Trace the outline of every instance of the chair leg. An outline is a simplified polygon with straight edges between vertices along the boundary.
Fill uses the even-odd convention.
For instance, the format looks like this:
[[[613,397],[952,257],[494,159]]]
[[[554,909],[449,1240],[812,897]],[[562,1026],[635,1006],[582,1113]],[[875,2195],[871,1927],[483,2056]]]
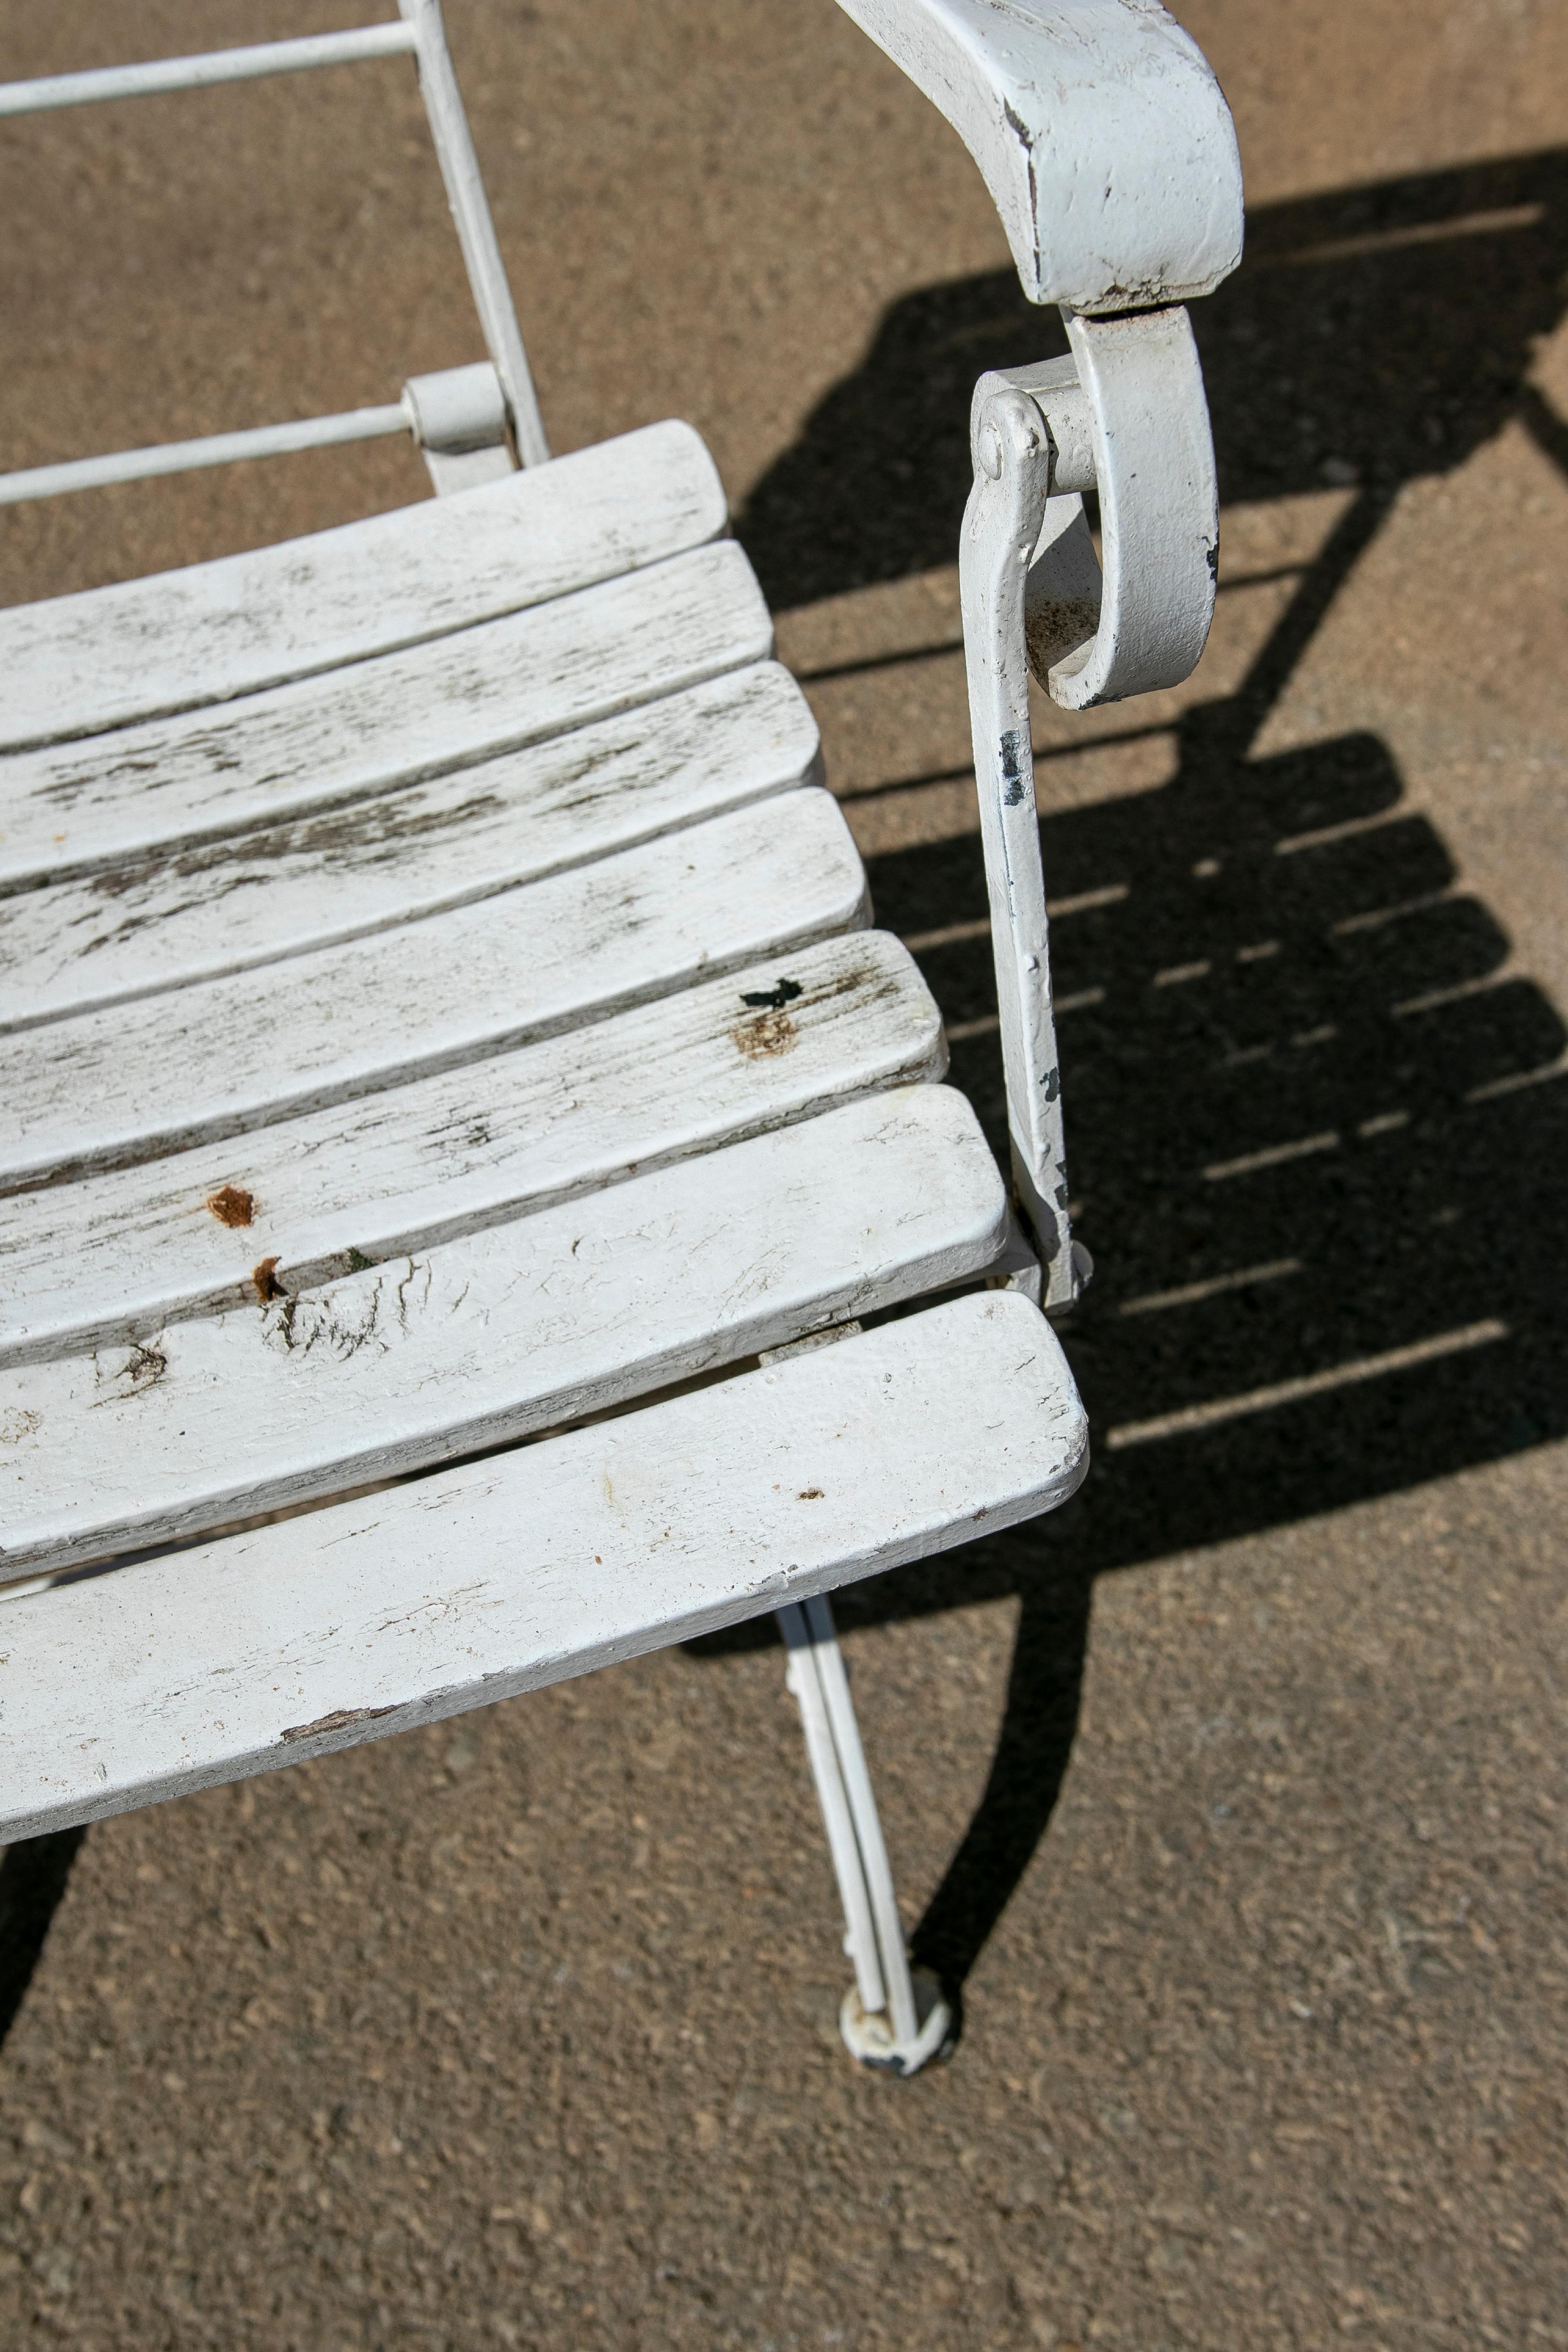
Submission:
[[[855,1980],[840,2008],[840,2029],[847,2045],[858,2061],[900,2075],[910,2075],[942,2051],[952,2028],[952,2011],[930,1971],[910,1969],[883,1837],[829,1603],[817,1598],[776,1612],[787,1654],[786,1684],[799,1705],[809,1760],[820,1804],[846,1920],[845,1949],[855,1968]]]

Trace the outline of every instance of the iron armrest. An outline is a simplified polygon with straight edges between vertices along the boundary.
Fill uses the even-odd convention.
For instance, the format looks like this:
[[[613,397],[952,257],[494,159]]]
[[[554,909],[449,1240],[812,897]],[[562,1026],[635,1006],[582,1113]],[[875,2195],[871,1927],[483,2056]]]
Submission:
[[[1000,214],[1026,296],[1089,315],[1166,306],[1209,293],[1239,262],[1242,242],[1242,183],[1234,127],[1220,88],[1198,47],[1154,0],[840,0],[840,5],[953,124],[975,160]]]

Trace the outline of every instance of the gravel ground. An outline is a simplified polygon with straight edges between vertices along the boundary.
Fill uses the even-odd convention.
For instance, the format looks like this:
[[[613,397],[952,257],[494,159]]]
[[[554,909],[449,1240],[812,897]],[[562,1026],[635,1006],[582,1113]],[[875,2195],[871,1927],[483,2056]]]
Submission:
[[[1195,1],[1184,11],[1237,108],[1252,205],[1247,264],[1199,319],[1226,502],[1219,624],[1199,675],[1182,693],[1080,720],[1038,712],[1070,1142],[1097,1283],[1068,1341],[1098,1435],[1092,1479],[1060,1517],[847,1595],[840,1616],[916,1948],[963,1989],[958,2054],[907,2086],[852,2071],[833,2024],[844,1977],[827,1868],[776,1648],[762,1628],[5,1856],[0,1885],[0,2340],[128,2352],[927,2347],[950,2349],[1568,2347],[1568,1879],[1563,1843],[1568,1406],[1563,1345],[1568,690],[1568,13],[1544,0]],[[968,386],[981,367],[1056,347],[1016,295],[987,198],[954,138],[826,1],[449,0],[452,37],[557,447],[679,413],[709,436],[870,867],[880,919],[915,941],[954,1033],[954,1073],[994,1122],[998,1106],[952,567]],[[476,353],[410,79],[394,63],[7,129],[1,448],[14,463],[391,397],[404,374]],[[412,455],[375,446],[16,511],[0,531],[0,599],[48,593],[320,526],[420,492]],[[372,0],[139,1],[0,0],[6,74],[370,20]]]

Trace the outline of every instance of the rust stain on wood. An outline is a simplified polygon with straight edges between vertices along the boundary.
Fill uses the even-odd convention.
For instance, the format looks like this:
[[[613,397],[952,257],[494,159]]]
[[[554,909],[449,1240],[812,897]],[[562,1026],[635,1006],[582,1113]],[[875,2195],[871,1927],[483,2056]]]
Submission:
[[[225,1227],[238,1228],[249,1226],[254,1222],[255,1205],[254,1197],[248,1190],[230,1184],[226,1184],[207,1197],[205,1205],[212,1215]]]
[[[251,1278],[258,1301],[264,1305],[284,1294],[282,1286],[275,1276],[279,1259],[275,1254],[261,1260],[253,1269]]]
[[[782,1056],[793,1050],[798,1042],[798,1026],[789,1013],[781,1010],[763,1013],[735,1025],[730,1031],[731,1037],[744,1058],[754,1060]]]

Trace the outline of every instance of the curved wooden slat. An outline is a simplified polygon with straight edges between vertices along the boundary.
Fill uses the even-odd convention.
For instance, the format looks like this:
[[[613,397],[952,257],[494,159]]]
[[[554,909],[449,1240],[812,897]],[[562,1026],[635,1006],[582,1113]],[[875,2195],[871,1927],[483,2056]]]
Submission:
[[[89,1345],[128,1344],[170,1319],[253,1301],[253,1269],[267,1260],[279,1286],[294,1292],[367,1264],[429,1245],[830,1108],[866,1091],[942,1076],[947,1062],[939,1013],[911,958],[889,934],[862,931],[797,952],[777,960],[506,1055],[138,1166],[0,1200],[0,1357],[16,1363]]]
[[[1006,1201],[999,1175],[968,1102],[949,1088],[920,1086],[868,1097],[820,1117],[293,1296],[174,1326],[130,1349],[103,1349],[0,1374],[0,1418],[14,1427],[0,1503],[0,1574],[16,1575],[195,1533],[223,1522],[429,1465],[581,1415],[977,1272],[1005,1239]]]
[[[726,529],[727,505],[713,461],[691,426],[670,420],[470,490],[274,546],[136,581],[0,612],[0,751],[66,740],[231,699],[518,611],[701,544]]]
[[[536,742],[771,655],[772,625],[751,568],[738,546],[726,541],[426,644],[267,691],[211,711],[0,761],[0,885],[113,867],[139,856],[333,807]]]
[[[394,1085],[574,1026],[782,950],[860,926],[868,915],[864,872],[837,803],[812,787],[729,814],[602,860],[381,934],[370,951],[358,940],[14,1034],[0,1044],[0,1078],[9,1118],[0,1143],[0,1181],[19,1184],[253,1129],[279,1117]]]
[[[0,898],[0,1028],[25,1025],[247,968],[371,932],[583,863],[714,813],[805,782],[818,772],[818,731],[803,696],[778,665],[757,664],[520,751],[284,824],[166,851]]]
[[[367,1497],[7,1604],[0,1664],[0,1838],[17,1840],[426,1723],[704,1633],[1026,1518],[1070,1496],[1088,1466],[1087,1423],[1058,1342],[1037,1311],[1013,1295],[971,1297],[622,1418]]]

